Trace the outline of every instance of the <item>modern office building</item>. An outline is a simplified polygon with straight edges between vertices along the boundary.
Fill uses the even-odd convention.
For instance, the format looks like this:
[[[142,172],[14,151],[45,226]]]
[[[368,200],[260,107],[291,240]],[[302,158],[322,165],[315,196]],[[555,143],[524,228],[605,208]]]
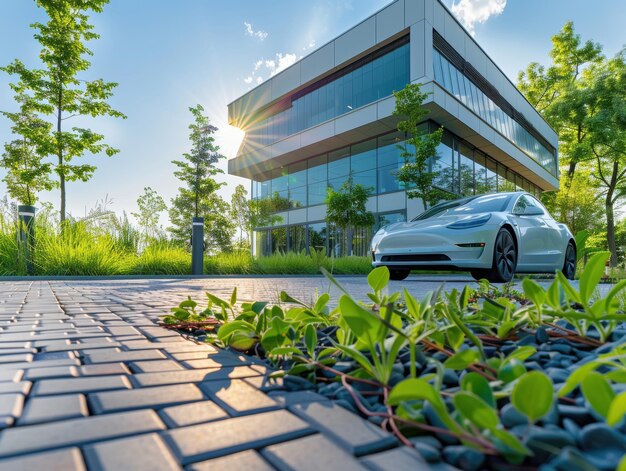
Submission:
[[[404,163],[398,147],[406,137],[397,131],[394,92],[410,83],[421,82],[423,91],[430,92],[426,105],[430,112],[423,129],[445,128],[445,134],[436,159],[431,164],[438,174],[435,184],[453,194],[460,195],[520,189],[536,194],[558,188],[557,135],[439,0],[397,0],[234,101],[228,107],[229,123],[244,130],[245,137],[237,156],[229,161],[229,173],[252,180],[252,199],[273,198],[281,220],[272,227],[257,227],[253,250],[258,254],[323,247],[339,254],[342,250],[342,235],[326,227],[324,203],[327,187],[338,188],[349,177],[373,189],[367,208],[376,215],[377,225],[413,218],[423,210],[418,200],[408,198],[395,173]],[[366,253],[371,229],[358,233],[354,246],[357,253]]]

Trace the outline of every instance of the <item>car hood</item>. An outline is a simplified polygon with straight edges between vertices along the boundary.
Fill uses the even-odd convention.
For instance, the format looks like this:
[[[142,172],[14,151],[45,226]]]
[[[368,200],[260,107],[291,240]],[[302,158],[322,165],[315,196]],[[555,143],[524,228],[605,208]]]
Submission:
[[[381,232],[388,233],[402,232],[404,231],[425,230],[441,228],[458,221],[470,218],[479,218],[487,214],[491,214],[493,220],[494,213],[473,213],[475,214],[461,215],[449,215],[415,221],[401,222],[391,224],[381,228]]]

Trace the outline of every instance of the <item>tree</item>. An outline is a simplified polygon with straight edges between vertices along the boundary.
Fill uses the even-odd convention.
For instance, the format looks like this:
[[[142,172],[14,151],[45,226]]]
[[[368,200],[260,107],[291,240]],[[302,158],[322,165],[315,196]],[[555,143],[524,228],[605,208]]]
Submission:
[[[167,210],[167,207],[163,199],[156,191],[149,187],[144,187],[144,193],[138,197],[137,201],[138,209],[137,213],[131,213],[137,220],[139,226],[143,229],[144,237],[155,237],[158,233],[159,227],[158,225],[161,213]]]
[[[350,176],[337,192],[328,187],[326,200],[327,208],[326,218],[329,224],[332,224],[346,232],[347,250],[347,254],[352,256],[353,235],[355,229],[372,227],[374,224],[374,215],[366,209],[366,203],[373,190],[360,184],[354,184],[352,176]]]
[[[42,156],[37,152],[36,143],[49,133],[51,125],[38,117],[32,110],[32,103],[27,95],[20,94],[15,97],[20,106],[19,112],[12,113],[8,112],[2,113],[13,122],[11,129],[12,133],[20,138],[5,144],[5,151],[2,156],[0,163],[7,173],[3,180],[6,184],[9,195],[25,205],[33,205],[38,201],[37,193],[54,189],[55,183],[50,179],[51,164],[44,162]]]
[[[228,204],[216,192],[226,183],[218,183],[214,177],[224,172],[215,165],[226,156],[219,154],[219,147],[215,145],[213,135],[217,130],[216,126],[211,125],[208,117],[203,115],[204,108],[200,105],[188,109],[193,114],[194,122],[189,125],[190,133],[189,137],[192,147],[190,152],[183,154],[184,160],[176,160],[171,162],[179,169],[173,173],[183,184],[178,190],[178,195],[172,199],[172,205],[169,211],[170,219],[173,226],[168,229],[176,241],[185,244],[189,243],[191,236],[191,223],[193,217],[203,217],[205,228],[205,244],[209,250],[230,250],[235,227],[229,217],[230,209]]]
[[[250,209],[249,202],[247,198],[248,193],[244,186],[240,184],[236,187],[231,199],[230,210],[231,219],[239,231],[238,245],[242,247],[250,243],[250,238],[251,230],[249,226],[250,216]]]
[[[587,160],[591,157],[588,139],[587,117],[598,110],[591,108],[586,108],[584,103],[588,102],[589,78],[585,72],[589,66],[599,63],[603,58],[600,45],[591,41],[582,42],[580,35],[575,34],[573,23],[568,21],[557,35],[552,38],[552,49],[549,53],[553,63],[547,68],[535,62],[531,63],[525,71],[518,73],[518,87],[528,100],[555,130],[559,135],[561,162],[567,166],[567,186],[573,177],[578,163]]]
[[[27,95],[32,99],[32,112],[54,119],[54,126],[45,134],[28,135],[42,156],[52,155],[56,157],[54,169],[58,176],[61,195],[60,216],[62,223],[66,217],[66,181],[88,181],[96,169],[94,165],[85,164],[79,165],[71,164],[72,160],[82,157],[87,153],[96,154],[103,152],[110,157],[119,151],[104,143],[104,136],[86,128],[74,127],[68,130],[64,125],[65,121],[74,117],[99,116],[126,117],[121,113],[114,110],[107,102],[117,84],[99,79],[91,81],[79,79],[78,75],[88,70],[91,64],[85,57],[93,54],[86,46],[86,42],[99,38],[89,21],[88,12],[100,13],[109,0],[37,0],[37,5],[45,10],[49,18],[47,24],[35,23],[31,25],[36,31],[35,37],[42,46],[40,56],[44,69],[29,69],[18,59],[1,70],[18,77],[18,82],[10,86],[19,95]]]
[[[561,189],[556,192],[547,192],[542,195],[542,201],[556,220],[567,225],[575,236],[581,231],[594,232],[601,228],[603,221],[603,205],[601,200],[602,196],[597,184],[591,176],[592,163],[581,164],[569,184],[565,183],[568,178],[566,174],[561,175]]]
[[[393,114],[403,118],[397,125],[399,131],[403,132],[408,136],[403,144],[397,145],[401,150],[401,156],[406,160],[403,166],[397,173],[398,180],[403,183],[407,189],[407,197],[420,199],[425,209],[443,199],[449,198],[449,194],[435,187],[432,182],[438,173],[430,171],[431,162],[437,155],[437,148],[441,141],[443,134],[443,127],[431,133],[420,132],[419,126],[430,112],[422,107],[429,94],[421,91],[420,84],[409,84],[402,90],[394,93],[396,100],[396,105]]]
[[[599,110],[587,119],[590,132],[590,146],[596,165],[593,175],[599,182],[603,190],[607,230],[607,241],[609,250],[611,254],[611,266],[615,267],[618,262],[615,232],[615,210],[626,198],[626,48],[620,51],[613,59],[607,60],[592,69],[593,77],[588,106]]]

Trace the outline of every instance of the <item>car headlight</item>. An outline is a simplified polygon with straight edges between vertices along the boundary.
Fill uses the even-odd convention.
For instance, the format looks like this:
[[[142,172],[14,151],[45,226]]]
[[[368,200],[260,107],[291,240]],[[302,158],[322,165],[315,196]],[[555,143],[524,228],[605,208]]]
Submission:
[[[484,215],[472,216],[468,217],[457,221],[446,226],[447,228],[454,229],[465,229],[477,227],[481,226],[485,224],[490,220],[491,214],[482,214]]]

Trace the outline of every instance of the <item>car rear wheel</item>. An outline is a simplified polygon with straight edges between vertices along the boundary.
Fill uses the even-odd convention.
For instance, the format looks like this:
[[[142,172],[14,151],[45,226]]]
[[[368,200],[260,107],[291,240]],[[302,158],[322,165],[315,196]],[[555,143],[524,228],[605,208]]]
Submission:
[[[484,278],[491,282],[509,282],[513,277],[517,262],[517,251],[513,237],[509,231],[501,228],[497,235],[494,248],[492,268],[486,271]]]
[[[576,250],[574,244],[570,241],[568,244],[565,255],[564,264],[562,270],[562,272],[566,278],[572,280],[575,278],[576,270],[577,259]]]
[[[393,280],[398,281],[406,279],[410,273],[410,270],[394,269],[390,269],[390,279]]]

